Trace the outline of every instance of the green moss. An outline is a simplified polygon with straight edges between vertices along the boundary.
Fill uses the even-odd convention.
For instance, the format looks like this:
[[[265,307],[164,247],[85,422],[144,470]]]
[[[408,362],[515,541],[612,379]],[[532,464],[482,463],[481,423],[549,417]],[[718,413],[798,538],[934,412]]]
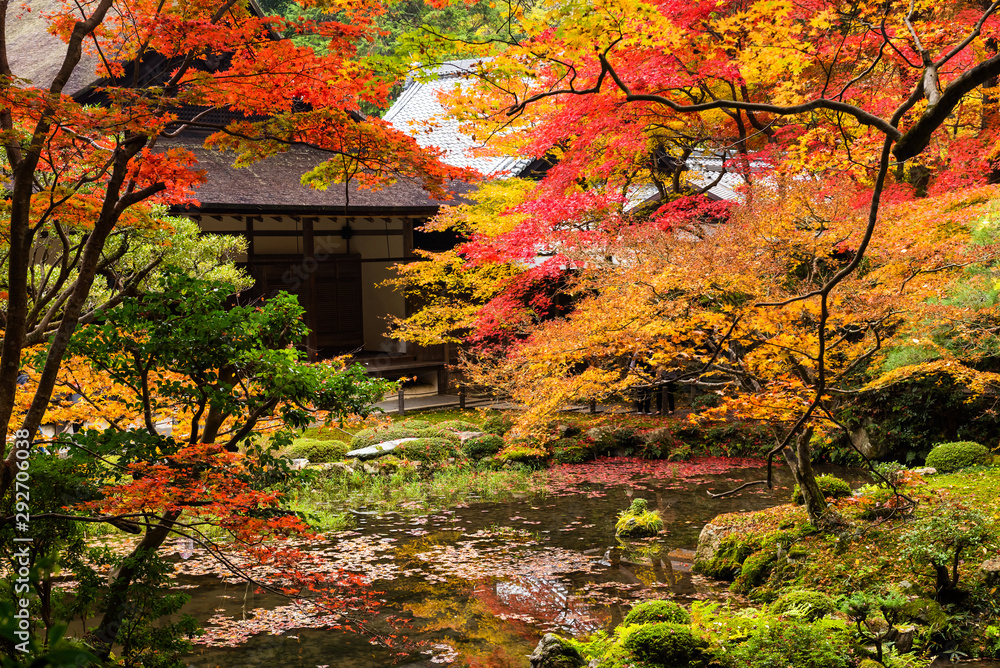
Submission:
[[[798,589],[787,592],[779,597],[769,609],[772,613],[780,615],[793,613],[798,616],[811,621],[824,617],[837,609],[837,605],[831,597],[821,592],[807,589]]]
[[[623,625],[652,623],[659,622],[669,622],[677,624],[688,624],[692,621],[689,613],[679,604],[673,601],[665,600],[652,600],[639,603],[627,614],[623,621]]]
[[[588,444],[573,438],[563,438],[553,442],[550,446],[553,452],[553,458],[557,463],[566,464],[579,464],[593,459],[593,453]]]
[[[667,622],[662,622],[624,628],[619,645],[636,659],[666,666],[683,666],[688,667],[701,666],[707,663],[708,643],[693,632],[690,626]]]
[[[418,438],[414,440],[403,443],[394,451],[400,454],[402,458],[425,463],[440,463],[459,454],[453,441],[443,438]]]
[[[449,420],[438,423],[437,427],[456,432],[478,432],[484,430],[477,424],[463,420]]]
[[[506,413],[498,412],[493,412],[488,415],[482,424],[482,430],[487,433],[503,436],[512,428],[514,421],[512,417]]]
[[[740,572],[733,582],[730,590],[740,594],[748,594],[755,588],[765,583],[777,559],[774,548],[766,548],[753,553],[745,559],[741,567]]]
[[[496,454],[503,448],[504,442],[501,437],[491,434],[485,435],[468,439],[462,444],[462,451],[470,458],[474,460],[479,460]]]
[[[649,511],[645,499],[638,498],[634,500],[629,508],[619,514],[616,524],[616,535],[626,537],[636,537],[653,536],[663,529],[663,522],[657,511]]]
[[[357,432],[350,442],[351,449],[357,449],[371,446],[383,442],[405,438],[443,438],[453,441],[456,445],[461,441],[456,434],[421,421],[414,421],[381,429],[367,429]]]
[[[817,484],[824,497],[831,498],[838,498],[847,497],[852,495],[852,490],[849,483],[833,475],[821,475],[816,478]],[[802,505],[804,501],[799,485],[797,483],[794,487],[791,499],[792,503]]]
[[[310,463],[322,463],[338,461],[344,459],[349,449],[348,445],[340,441],[308,439],[301,438],[292,442],[287,451],[287,456],[293,459],[303,458],[308,459]]]
[[[541,448],[524,445],[513,445],[500,452],[497,456],[501,461],[514,463],[518,463],[538,468],[544,467],[548,457],[547,451]]]
[[[932,467],[943,473],[953,472],[965,468],[978,465],[989,466],[993,464],[993,457],[988,448],[978,443],[970,441],[960,441],[958,442],[942,443],[935,446],[928,455],[925,462],[926,466]]]

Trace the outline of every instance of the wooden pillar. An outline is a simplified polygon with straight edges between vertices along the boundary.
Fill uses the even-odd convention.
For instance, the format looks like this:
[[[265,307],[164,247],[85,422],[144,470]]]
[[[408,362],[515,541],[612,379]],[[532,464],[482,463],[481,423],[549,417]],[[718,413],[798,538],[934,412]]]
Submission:
[[[589,413],[594,414],[596,414],[597,410],[597,403],[596,399],[591,399],[589,403]]]
[[[310,330],[307,344],[309,360],[314,362],[317,358],[318,349],[317,340],[317,306],[316,273],[317,265],[315,257],[314,218],[304,218],[302,222],[303,228],[303,268],[307,274],[307,292],[305,308],[306,312],[306,323]]]
[[[255,248],[254,231],[254,216],[247,216],[245,220],[245,234],[247,241],[247,262],[248,266],[252,267],[254,263]]]
[[[401,383],[398,389],[397,402],[397,411],[400,417],[405,416],[404,395],[404,389]]]

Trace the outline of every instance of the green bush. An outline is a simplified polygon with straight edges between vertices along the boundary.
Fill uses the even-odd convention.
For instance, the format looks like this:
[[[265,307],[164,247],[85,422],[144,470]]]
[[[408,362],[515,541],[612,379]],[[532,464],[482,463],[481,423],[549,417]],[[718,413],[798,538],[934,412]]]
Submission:
[[[427,463],[440,463],[458,454],[455,444],[451,439],[428,437],[402,443],[394,452],[406,459]]]
[[[821,492],[827,497],[838,498],[852,496],[852,490],[849,483],[833,475],[821,475],[815,478]],[[797,483],[794,487],[791,499],[793,504],[802,505],[804,501],[799,485]]]
[[[833,599],[824,593],[811,590],[801,589],[787,592],[779,597],[770,607],[770,612],[780,615],[794,613],[807,620],[812,621],[822,618],[836,610],[837,606]]]
[[[499,436],[491,434],[485,435],[471,438],[466,440],[462,445],[462,450],[470,459],[478,460],[497,454],[504,446],[504,440]]]
[[[508,432],[513,427],[514,421],[508,414],[499,412],[489,414],[487,418],[483,421],[481,429],[487,433],[502,436]]]
[[[626,537],[636,537],[653,536],[663,529],[664,524],[657,511],[649,511],[645,499],[638,498],[633,501],[629,508],[620,513],[615,526],[616,530],[616,535]]]
[[[659,622],[670,622],[676,624],[689,624],[691,620],[689,613],[679,604],[673,601],[665,600],[651,600],[639,603],[627,614],[623,621],[623,625],[636,624],[645,624]]]
[[[480,425],[463,420],[449,420],[441,422],[437,426],[442,429],[457,432],[476,432],[485,431]]]
[[[287,456],[293,459],[303,458],[308,459],[310,463],[324,463],[338,461],[344,459],[349,449],[348,445],[340,441],[331,440],[297,439],[288,447]]]
[[[701,666],[707,662],[708,643],[695,634],[689,626],[667,622],[661,622],[626,629],[622,636],[621,646],[637,659],[665,666]]]
[[[823,619],[811,623],[788,618],[780,620],[769,615],[762,615],[754,622],[745,640],[726,645],[726,652],[718,653],[725,666],[733,668],[770,668],[790,666],[797,668],[847,668],[853,645],[847,624],[839,620]]]
[[[636,452],[643,443],[635,428],[626,426],[616,427],[604,426],[588,430],[587,435],[593,440],[596,453],[628,456]]]
[[[978,443],[970,441],[960,441],[954,442],[937,444],[928,455],[925,462],[926,466],[932,467],[943,473],[953,472],[967,467],[979,465],[988,466],[992,464],[993,458],[988,448]]]

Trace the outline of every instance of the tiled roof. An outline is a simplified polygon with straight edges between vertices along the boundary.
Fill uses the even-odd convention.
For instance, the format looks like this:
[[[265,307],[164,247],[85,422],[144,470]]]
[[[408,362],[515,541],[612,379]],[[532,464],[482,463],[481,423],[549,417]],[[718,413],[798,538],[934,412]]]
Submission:
[[[200,138],[188,137],[159,142],[161,148],[180,147],[191,151],[198,159],[198,167],[207,171],[207,182],[195,191],[201,211],[314,213],[328,215],[343,213],[354,215],[381,215],[391,213],[421,215],[433,214],[440,205],[464,202],[460,196],[470,190],[469,184],[453,182],[451,190],[455,199],[446,201],[431,199],[419,183],[403,180],[380,190],[360,189],[353,185],[346,189],[343,184],[332,184],[325,192],[300,184],[300,176],[330,156],[320,151],[305,147],[296,147],[250,166],[237,168],[232,165],[233,155],[203,148]]]
[[[408,80],[401,95],[386,113],[384,119],[400,130],[414,137],[422,147],[434,146],[444,151],[444,162],[452,166],[472,168],[487,177],[515,176],[532,161],[526,158],[478,156],[472,155],[472,149],[482,148],[483,144],[460,130],[458,121],[444,116],[445,111],[438,98],[439,93],[452,91],[457,88],[470,86],[469,78],[473,75],[477,60],[461,60],[448,62],[424,74],[433,77],[425,83],[412,78]]]

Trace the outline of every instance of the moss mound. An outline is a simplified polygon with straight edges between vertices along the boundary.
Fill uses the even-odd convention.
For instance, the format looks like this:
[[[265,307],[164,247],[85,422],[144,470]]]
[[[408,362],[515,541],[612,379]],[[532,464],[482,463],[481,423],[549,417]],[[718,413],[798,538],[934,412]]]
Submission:
[[[406,442],[400,445],[394,452],[398,453],[405,459],[427,463],[440,463],[459,454],[455,444],[451,439],[428,437]]]
[[[488,433],[502,436],[508,432],[513,426],[514,422],[513,418],[506,414],[506,413],[490,413],[482,423],[481,430]]]
[[[296,459],[303,458],[307,459],[312,463],[324,463],[338,461],[344,459],[349,449],[348,445],[340,441],[330,440],[304,439],[296,439],[289,447],[287,451],[288,458]]]
[[[970,441],[941,443],[935,446],[928,455],[925,462],[926,466],[935,468],[938,472],[945,473],[953,472],[968,467],[979,465],[988,466],[992,464],[993,458],[988,448],[978,443]]]
[[[398,425],[394,425],[388,428],[361,430],[355,434],[350,443],[351,449],[357,449],[371,446],[383,442],[405,438],[445,438],[457,444],[461,441],[458,436],[454,433],[422,421],[413,421]]]
[[[637,659],[666,666],[700,666],[706,663],[708,643],[699,637],[686,625],[667,622],[643,625],[625,631],[621,640],[621,646]]]
[[[528,445],[520,444],[515,444],[498,453],[498,459],[504,462],[517,463],[537,468],[544,468],[549,455],[545,449]]]
[[[475,437],[468,439],[462,444],[462,450],[470,459],[479,460],[496,454],[504,447],[504,440],[499,436],[491,434],[486,435]]]
[[[552,443],[551,447],[553,451],[553,458],[557,463],[564,464],[579,464],[593,459],[593,453],[589,445],[574,438],[562,438]]]
[[[477,432],[484,431],[480,425],[468,421],[455,419],[457,420],[449,420],[441,422],[437,426],[442,429],[455,432]]]
[[[851,496],[852,490],[849,483],[833,475],[821,475],[815,478],[821,492],[828,498],[838,498]],[[802,505],[804,501],[799,485],[797,483],[793,490],[791,500],[793,504]]]
[[[663,529],[664,524],[657,511],[649,511],[645,500],[640,498],[634,500],[629,508],[619,514],[616,524],[616,535],[626,537],[640,537],[653,536]]]
[[[780,615],[789,614],[794,614],[808,620],[813,621],[824,617],[837,609],[837,605],[831,597],[821,592],[804,589],[790,591],[780,596],[770,607],[770,612]]]
[[[626,616],[623,621],[624,625],[635,624],[644,624],[662,622],[668,622],[676,624],[689,624],[691,620],[689,613],[678,603],[667,600],[652,600],[640,603],[633,608]]]

